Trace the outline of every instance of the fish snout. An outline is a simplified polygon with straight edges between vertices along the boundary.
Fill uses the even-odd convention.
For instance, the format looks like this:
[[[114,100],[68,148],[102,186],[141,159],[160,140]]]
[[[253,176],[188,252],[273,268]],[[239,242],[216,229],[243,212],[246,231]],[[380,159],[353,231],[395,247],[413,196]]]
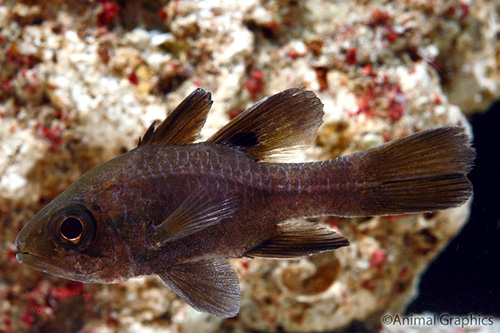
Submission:
[[[15,243],[17,250],[16,258],[20,263],[28,260],[28,257],[33,255],[41,249],[43,243],[44,237],[40,224],[32,219],[22,229],[19,233],[15,241]]]
[[[23,255],[25,255],[29,253],[27,250],[26,245],[26,238],[25,234],[22,229],[15,241],[15,244],[17,248],[16,258],[20,264],[21,263],[23,262]]]

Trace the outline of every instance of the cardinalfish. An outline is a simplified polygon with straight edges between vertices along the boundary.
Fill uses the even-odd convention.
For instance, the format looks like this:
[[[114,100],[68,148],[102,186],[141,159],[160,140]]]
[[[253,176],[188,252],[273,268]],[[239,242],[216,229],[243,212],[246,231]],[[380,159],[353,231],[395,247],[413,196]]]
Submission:
[[[323,105],[314,93],[303,88],[293,88],[263,99],[232,120],[205,142],[196,142],[212,103],[211,94],[201,89],[194,90],[158,127],[152,124],[134,149],[100,165],[84,174],[33,217],[17,236],[18,261],[38,270],[64,278],[89,283],[117,283],[133,277],[156,274],[182,299],[197,310],[221,317],[234,317],[240,309],[241,300],[237,275],[228,262],[228,258],[294,258],[348,246],[348,240],[328,227],[304,220],[309,217],[330,215],[352,217],[438,211],[462,205],[471,196],[472,187],[466,176],[471,168],[475,154],[464,128],[457,126],[437,127],[395,140],[375,148],[322,162],[300,163],[284,163],[284,158],[312,144],[323,118]]]

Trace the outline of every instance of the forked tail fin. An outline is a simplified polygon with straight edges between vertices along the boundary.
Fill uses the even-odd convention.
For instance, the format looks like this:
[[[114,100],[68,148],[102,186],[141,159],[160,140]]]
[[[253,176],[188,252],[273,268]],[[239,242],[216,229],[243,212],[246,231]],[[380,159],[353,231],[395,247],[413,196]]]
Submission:
[[[355,194],[353,211],[347,214],[353,216],[387,215],[442,210],[462,205],[472,195],[472,186],[466,176],[473,164],[475,153],[470,144],[470,137],[465,133],[465,128],[457,126],[448,126],[428,129],[409,136],[395,140],[375,148],[340,158],[349,163],[346,169],[347,177],[355,181],[354,190]]]

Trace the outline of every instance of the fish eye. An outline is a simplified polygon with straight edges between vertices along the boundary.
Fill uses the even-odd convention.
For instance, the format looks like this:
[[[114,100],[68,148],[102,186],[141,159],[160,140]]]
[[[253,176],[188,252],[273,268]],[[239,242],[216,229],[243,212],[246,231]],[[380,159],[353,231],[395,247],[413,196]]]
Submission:
[[[81,237],[83,233],[84,229],[83,223],[78,218],[74,217],[69,217],[61,222],[59,229],[61,236],[67,240],[73,243],[78,242]]]
[[[67,251],[72,252],[81,251],[90,245],[95,237],[96,231],[96,224],[95,219],[91,212],[83,205],[76,203],[69,203],[53,213],[48,225],[49,236],[55,245]]]

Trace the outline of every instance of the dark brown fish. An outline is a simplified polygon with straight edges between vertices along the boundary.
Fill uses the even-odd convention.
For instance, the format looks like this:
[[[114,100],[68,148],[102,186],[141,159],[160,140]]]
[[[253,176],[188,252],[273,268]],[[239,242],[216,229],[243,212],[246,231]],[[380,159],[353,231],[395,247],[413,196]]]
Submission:
[[[235,118],[206,142],[194,143],[204,123],[212,102],[209,93],[197,88],[155,129],[154,123],[139,141],[138,147],[87,172],[37,214],[21,231],[16,241],[19,261],[44,272],[77,281],[97,283],[114,283],[138,276],[157,274],[181,298],[198,310],[222,317],[235,316],[240,309],[239,279],[226,259],[243,257],[294,258],[349,245],[346,239],[328,228],[299,219],[305,217],[326,215],[349,216],[366,216],[435,211],[462,205],[471,196],[472,186],[466,177],[475,155],[464,127],[452,126],[429,129],[366,151],[322,162],[304,163],[277,163],[282,157],[311,144],[322,121],[323,105],[313,92],[295,87],[264,99]]]

